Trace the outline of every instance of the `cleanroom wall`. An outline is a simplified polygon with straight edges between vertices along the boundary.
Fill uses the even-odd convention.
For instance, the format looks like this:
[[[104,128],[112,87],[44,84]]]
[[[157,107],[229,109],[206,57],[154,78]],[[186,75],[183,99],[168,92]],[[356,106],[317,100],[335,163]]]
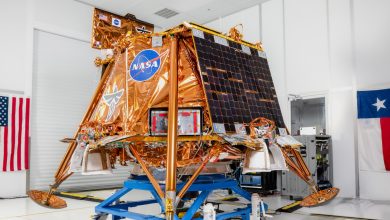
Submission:
[[[0,21],[2,29],[2,33],[8,33],[0,35],[0,39],[3,44],[0,56],[0,71],[2,79],[0,82],[0,94],[5,95],[18,95],[23,94],[27,96],[32,96],[32,84],[34,53],[34,30],[45,32],[79,41],[90,42],[92,7],[80,3],[75,1],[51,0],[20,0],[18,1],[6,0],[0,2]],[[0,182],[4,183],[0,189],[0,197],[6,197],[25,196],[26,194],[28,171],[20,171],[16,172],[0,173]],[[93,65],[93,57],[91,57],[91,63],[86,63],[87,66]],[[58,120],[67,120],[63,116]],[[96,75],[101,71],[96,68]],[[76,50],[71,53],[78,53]],[[68,16],[71,11],[72,16]],[[30,151],[35,151],[31,147]],[[32,140],[35,137],[31,136]],[[65,136],[69,134],[62,134]]]
[[[390,88],[390,74],[389,54],[390,46],[388,40],[390,36],[389,16],[390,2],[385,0],[378,1],[358,0],[273,0],[262,4],[262,27],[263,42],[268,54],[271,71],[276,71],[284,75],[286,94],[296,94],[305,97],[315,97],[322,96],[326,97],[327,131],[333,137],[334,173],[334,186],[341,188],[340,197],[355,197],[359,195],[361,198],[389,200],[390,196],[387,186],[390,181],[390,173],[382,173],[363,171],[358,171],[357,139],[356,130],[356,90]],[[288,102],[281,101],[282,108],[290,108]]]
[[[222,32],[227,34],[231,28],[242,23],[242,27],[238,25],[237,29],[243,32],[244,39],[252,43],[260,41],[260,32],[261,28],[260,17],[260,5],[254,6],[224,17],[220,17],[220,18],[204,24],[206,26]]]
[[[0,95],[22,95],[26,93],[25,88],[25,74],[28,70],[27,66],[28,55],[29,52],[27,48],[28,41],[27,37],[28,33],[27,23],[29,11],[28,10],[27,1],[13,1],[4,1],[0,3],[0,19],[1,29],[0,40],[2,43],[2,51],[0,54],[0,71],[1,75],[0,84]],[[0,182],[2,183],[0,189],[0,197],[11,197],[24,195],[26,184],[26,171],[18,171],[16,172],[0,172]],[[8,21],[12,17],[12,22]],[[18,12],[17,16],[14,12]]]
[[[307,98],[326,97],[327,133],[333,136],[334,156],[334,186],[341,188],[340,197],[356,197],[358,186],[355,140],[355,88],[352,24],[351,4],[355,1],[346,0],[272,0],[257,6],[247,9],[205,24],[222,31],[227,32],[230,27],[240,23],[244,24],[244,39],[249,30],[257,36],[247,40],[261,40],[267,54],[272,75],[283,114],[286,124],[290,126],[291,116],[288,94],[296,94]],[[260,24],[257,24],[258,20],[260,17]]]
[[[285,94],[295,94],[306,98],[322,96],[326,98],[326,117],[327,133],[332,135],[333,145],[333,154],[334,186],[341,188],[340,197],[355,197],[357,187],[354,130],[354,114],[353,95],[351,25],[349,13],[349,0],[273,0],[262,4],[262,20],[264,45],[268,52],[275,50],[281,55],[273,57],[272,53],[268,54],[269,58],[271,71],[283,67]],[[281,30],[281,37],[276,38],[272,35],[275,29]],[[280,104],[290,111],[290,103],[286,101]],[[274,19],[274,14],[279,14],[282,18]],[[289,120],[290,114],[284,117]]]
[[[353,33],[355,68],[356,89],[360,90],[364,90],[390,88],[390,45],[389,41],[390,37],[390,16],[389,12],[390,8],[390,1],[386,0],[379,0],[375,1],[365,0],[354,0],[352,4]],[[390,181],[390,172],[378,172],[366,171],[361,169],[359,173],[359,180],[360,196],[364,198],[386,200],[390,200],[390,192],[388,188]],[[390,99],[386,101],[386,107],[389,108]]]

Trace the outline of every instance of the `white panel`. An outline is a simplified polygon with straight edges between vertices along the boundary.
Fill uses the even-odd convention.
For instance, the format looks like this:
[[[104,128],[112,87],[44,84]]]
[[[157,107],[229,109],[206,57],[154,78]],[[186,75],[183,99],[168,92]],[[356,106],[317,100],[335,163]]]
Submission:
[[[347,90],[345,91],[334,91],[330,93],[330,98],[329,109],[330,113],[328,117],[330,118],[330,130],[328,133],[332,135],[333,153],[333,172],[334,186],[340,188],[339,197],[356,197],[356,177],[355,162],[357,158],[355,157],[354,138],[354,115],[352,114],[354,106],[353,103],[353,94],[351,90]]]
[[[175,10],[179,12],[187,12],[200,7],[210,4],[210,0],[205,0],[189,1],[175,0],[172,0],[165,2],[170,5],[166,6],[171,9]],[[151,4],[150,2],[149,6]]]
[[[24,66],[26,57],[25,54],[26,41],[25,43],[26,29],[26,22],[27,18],[25,13],[26,9],[26,1],[0,1],[0,17],[1,29],[0,40],[1,44],[0,63],[0,89],[4,89],[20,91],[24,91],[25,70]]]
[[[27,5],[25,0],[21,0],[19,1],[0,1],[0,22],[1,26],[0,43],[2,41],[0,57],[0,94],[5,95],[11,95],[13,94],[3,93],[3,90],[10,90],[22,92],[25,92],[25,83],[26,67],[25,65],[27,57],[25,52],[26,50],[26,42],[27,28],[26,21],[28,17],[25,12],[28,10],[26,5]],[[0,182],[5,183],[19,183],[17,184],[1,184],[0,191],[0,197],[4,197],[25,196],[26,188],[26,171],[20,171],[9,173],[0,172]],[[14,14],[18,11],[18,15]]]
[[[72,137],[80,122],[87,108],[100,77],[100,70],[94,66],[93,61],[98,52],[92,49],[88,43],[43,32],[37,31],[35,34],[35,52],[33,85],[31,133],[32,137],[31,154],[31,173],[30,184],[32,189],[47,189],[48,185],[53,183],[55,172],[67,148],[67,144],[64,144],[58,141],[65,137]],[[123,169],[118,169],[117,175],[111,175],[83,176],[76,174],[72,176],[62,184],[61,188],[94,188],[111,186],[121,184],[128,175],[128,168]]]
[[[334,158],[333,162],[334,170],[334,185],[341,188],[340,197],[354,197],[356,193],[356,182],[354,130],[354,109],[352,88],[353,78],[352,70],[353,58],[351,41],[352,37],[349,0],[275,0],[262,4],[262,30],[264,45],[267,51],[270,65],[279,98],[284,96],[287,101],[287,94],[291,93],[309,97],[330,92],[326,105],[328,134],[332,135],[333,140]],[[288,105],[281,101],[282,110],[289,111]],[[285,55],[283,48],[283,27],[285,34]],[[286,90],[280,90],[282,82],[286,84]],[[290,115],[284,114],[286,121],[290,123]],[[287,74],[283,76],[284,61]],[[285,26],[283,26],[283,9]]]
[[[284,120],[288,128],[290,128],[290,124],[289,103],[287,98],[286,83],[286,78],[284,69],[285,65],[284,60],[284,41],[283,0],[274,0],[262,4],[261,9],[262,21],[262,40],[263,46],[266,52],[268,62],[272,76],[276,91]]]
[[[334,158],[333,162],[334,172],[334,184],[341,189],[340,197],[356,197],[357,180],[356,175],[357,166],[355,154],[354,123],[356,119],[354,118],[355,106],[353,101],[354,97],[352,89],[353,81],[353,59],[351,17],[350,4],[351,0],[328,0],[329,43],[330,75],[329,89],[331,90],[330,97],[329,132],[332,136],[333,142],[333,152]]]
[[[71,35],[77,36],[89,40],[91,36],[92,28],[92,19],[93,7],[80,3],[76,1],[50,0],[34,0],[34,19],[35,25],[43,25],[48,28],[53,29],[58,32],[66,32],[66,34]]]
[[[288,83],[287,88],[288,93],[301,93],[327,90],[329,86],[329,67],[328,50],[326,0],[285,0],[285,27],[286,49],[286,63],[287,79]]]
[[[329,14],[329,22],[330,62],[330,87],[334,88],[351,87],[353,80],[352,81],[353,73],[353,51],[351,19],[350,6],[350,0],[328,0]]]
[[[357,89],[378,89],[390,87],[390,79],[389,75],[390,69],[390,46],[389,42],[390,36],[390,16],[389,12],[390,8],[390,1],[384,0],[371,1],[367,0],[353,0],[353,13],[355,36],[356,66]],[[388,189],[390,181],[390,173],[383,172],[359,171],[360,193],[361,198],[380,200],[390,200],[390,193]]]
[[[360,174],[360,197],[364,199],[379,200],[389,200],[390,196],[390,190],[388,189],[390,181],[390,174],[385,172],[382,173],[378,172],[360,171],[359,176]]]
[[[378,85],[383,85],[390,86],[390,80],[389,73],[390,67],[390,46],[389,42],[390,36],[390,1],[386,0],[378,0],[374,1],[368,0],[354,0],[354,24],[356,48],[357,82],[358,88],[372,87]]]
[[[16,172],[0,172],[0,179],[2,183],[1,185],[0,192],[0,198],[10,198],[20,196],[26,196],[26,171],[18,171]]]

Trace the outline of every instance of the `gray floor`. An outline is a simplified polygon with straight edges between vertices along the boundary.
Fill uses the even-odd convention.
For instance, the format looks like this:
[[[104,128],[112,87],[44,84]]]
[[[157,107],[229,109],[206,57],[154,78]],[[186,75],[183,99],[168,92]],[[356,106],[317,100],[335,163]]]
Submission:
[[[302,208],[291,214],[285,213],[274,213],[272,219],[277,220],[320,220],[337,219],[337,220],[358,218],[365,219],[382,219],[386,220],[390,219],[390,201],[383,202],[379,201],[374,201],[355,199],[349,199],[337,198],[326,205],[314,208]],[[0,200],[0,220],[53,220],[68,220],[89,219],[94,213],[94,208],[97,203],[70,199],[66,199],[68,206],[67,208],[58,210],[48,209],[37,205],[28,198],[22,198],[20,199]],[[271,214],[278,208],[290,203],[290,200],[277,196],[263,198],[269,206]],[[159,215],[161,210],[158,205],[151,205],[130,209],[135,212]],[[134,191],[126,195],[124,199],[129,201],[133,201],[143,199],[152,198],[150,194],[142,191]],[[113,190],[106,190],[104,191],[93,191],[85,193],[99,197],[105,198],[113,193]],[[224,192],[216,192],[210,199],[218,198],[224,196]],[[226,210],[238,207],[226,205],[221,207]]]

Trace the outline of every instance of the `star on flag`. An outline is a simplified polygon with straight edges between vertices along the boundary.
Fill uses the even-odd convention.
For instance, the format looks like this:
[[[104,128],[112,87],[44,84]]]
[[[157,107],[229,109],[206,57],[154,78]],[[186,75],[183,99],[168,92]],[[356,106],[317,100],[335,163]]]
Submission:
[[[384,104],[386,100],[387,99],[381,100],[379,98],[375,99],[377,100],[376,103],[372,104],[372,105],[377,107],[377,111],[378,111],[383,108],[384,109],[386,109],[386,106]]]

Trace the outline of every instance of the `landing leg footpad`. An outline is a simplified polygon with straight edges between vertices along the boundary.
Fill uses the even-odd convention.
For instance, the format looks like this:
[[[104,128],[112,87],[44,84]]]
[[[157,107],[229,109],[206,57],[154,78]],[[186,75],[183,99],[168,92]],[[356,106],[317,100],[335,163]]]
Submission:
[[[334,188],[331,188],[319,191],[316,193],[314,193],[306,197],[301,201],[300,205],[304,207],[311,207],[320,205],[329,201],[336,197],[340,189],[332,187]]]
[[[66,208],[67,206],[66,201],[52,194],[48,200],[47,199],[50,193],[36,190],[32,190],[27,193],[30,198],[39,205],[49,208],[57,209]]]

